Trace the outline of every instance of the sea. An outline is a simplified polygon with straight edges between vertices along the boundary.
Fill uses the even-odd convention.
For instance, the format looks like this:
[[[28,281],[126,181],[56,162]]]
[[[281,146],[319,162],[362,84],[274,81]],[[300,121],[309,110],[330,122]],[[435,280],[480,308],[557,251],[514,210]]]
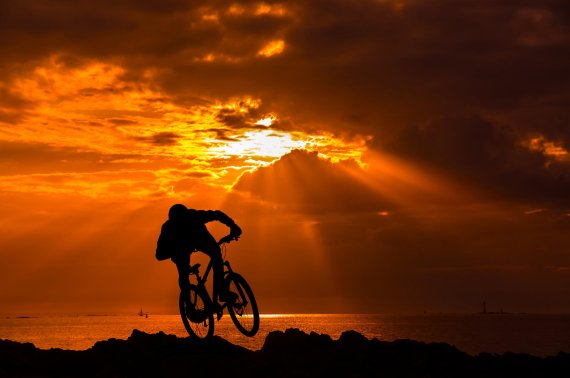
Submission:
[[[501,354],[506,352],[523,353],[542,357],[555,355],[562,351],[570,354],[570,315],[494,314],[408,315],[368,314],[265,314],[261,316],[260,330],[255,337],[247,337],[240,334],[227,315],[215,324],[215,334],[235,344],[254,350],[260,350],[268,333],[272,331],[283,331],[289,328],[296,328],[309,333],[329,334],[335,340],[345,331],[353,329],[367,337],[387,341],[410,339],[426,342],[446,342],[474,356],[482,352]],[[188,336],[179,315],[119,316],[80,316],[5,317],[0,318],[0,339],[32,343],[40,349],[58,348],[72,350],[84,350],[93,346],[96,342],[112,338],[127,339],[134,329],[150,333],[162,332],[182,337]]]

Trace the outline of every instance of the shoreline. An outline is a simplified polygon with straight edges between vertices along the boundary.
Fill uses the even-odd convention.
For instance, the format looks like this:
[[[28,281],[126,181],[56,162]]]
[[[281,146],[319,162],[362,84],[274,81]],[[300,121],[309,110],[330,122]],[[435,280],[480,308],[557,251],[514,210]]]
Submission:
[[[405,339],[393,341],[370,339],[355,331],[344,331],[336,341],[326,334],[308,333],[292,328],[283,331],[273,331],[268,334],[261,350],[253,351],[231,343],[217,336],[208,342],[179,337],[161,332],[150,334],[135,329],[127,340],[113,339],[97,342],[93,347],[81,351],[58,349],[39,349],[30,343],[21,343],[8,340],[0,340],[0,377],[31,376],[80,376],[99,377],[160,376],[179,377],[193,375],[225,376],[229,374],[240,376],[360,376],[419,377],[427,376],[450,377],[570,377],[570,354],[562,352],[550,357],[538,357],[527,354],[507,353],[501,354],[481,353],[475,356],[466,353],[447,343],[427,343]]]

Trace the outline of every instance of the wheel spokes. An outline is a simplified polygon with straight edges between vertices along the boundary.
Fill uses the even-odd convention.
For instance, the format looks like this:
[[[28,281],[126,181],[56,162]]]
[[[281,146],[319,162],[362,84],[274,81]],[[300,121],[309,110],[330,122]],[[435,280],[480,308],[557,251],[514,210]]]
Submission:
[[[183,296],[181,292],[180,301],[180,309],[183,323],[190,335],[198,338],[199,339],[205,339],[211,337],[214,330],[213,317],[208,310],[206,303],[208,302],[208,297],[206,292],[201,287],[192,285],[187,295]]]

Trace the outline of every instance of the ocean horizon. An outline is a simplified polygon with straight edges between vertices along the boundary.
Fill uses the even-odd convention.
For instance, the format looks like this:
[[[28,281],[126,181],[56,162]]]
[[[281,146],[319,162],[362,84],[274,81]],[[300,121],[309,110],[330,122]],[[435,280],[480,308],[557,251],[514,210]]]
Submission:
[[[255,337],[250,338],[239,334],[227,313],[215,326],[215,334],[234,344],[253,350],[260,350],[268,333],[272,331],[283,331],[289,328],[297,328],[308,333],[328,334],[335,340],[345,331],[354,330],[369,338],[375,338],[385,341],[393,341],[399,339],[411,339],[424,342],[442,342],[450,344],[465,352],[474,355],[484,352],[501,354],[507,352],[524,353],[542,357],[555,355],[562,351],[570,353],[570,314],[520,314],[500,313],[476,314],[429,314],[407,315],[381,314],[262,314],[260,329]],[[134,329],[149,333],[163,332],[181,337],[188,337],[179,315],[152,315],[146,316],[129,315],[86,314],[81,315],[55,316],[51,315],[37,316],[26,315],[12,316],[7,315],[0,317],[0,339],[32,343],[40,349],[58,348],[72,350],[86,350],[97,342],[112,338],[127,339]]]

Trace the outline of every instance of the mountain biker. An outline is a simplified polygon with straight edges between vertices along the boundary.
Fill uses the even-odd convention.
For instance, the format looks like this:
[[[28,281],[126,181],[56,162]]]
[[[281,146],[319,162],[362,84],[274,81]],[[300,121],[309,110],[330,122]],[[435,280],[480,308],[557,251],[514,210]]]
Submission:
[[[223,283],[223,261],[220,246],[209,232],[205,224],[212,221],[219,221],[230,228],[230,233],[221,240],[226,241],[237,240],[242,233],[241,229],[229,216],[218,210],[200,210],[190,209],[182,204],[175,204],[169,210],[168,219],[162,226],[160,235],[157,243],[156,258],[161,261],[170,258],[176,265],[179,276],[178,280],[180,289],[186,298],[190,289],[189,273],[190,265],[190,256],[192,252],[197,251],[203,252],[210,257],[213,267],[213,299],[216,304],[216,297],[219,302],[228,302],[232,293],[228,293]]]

